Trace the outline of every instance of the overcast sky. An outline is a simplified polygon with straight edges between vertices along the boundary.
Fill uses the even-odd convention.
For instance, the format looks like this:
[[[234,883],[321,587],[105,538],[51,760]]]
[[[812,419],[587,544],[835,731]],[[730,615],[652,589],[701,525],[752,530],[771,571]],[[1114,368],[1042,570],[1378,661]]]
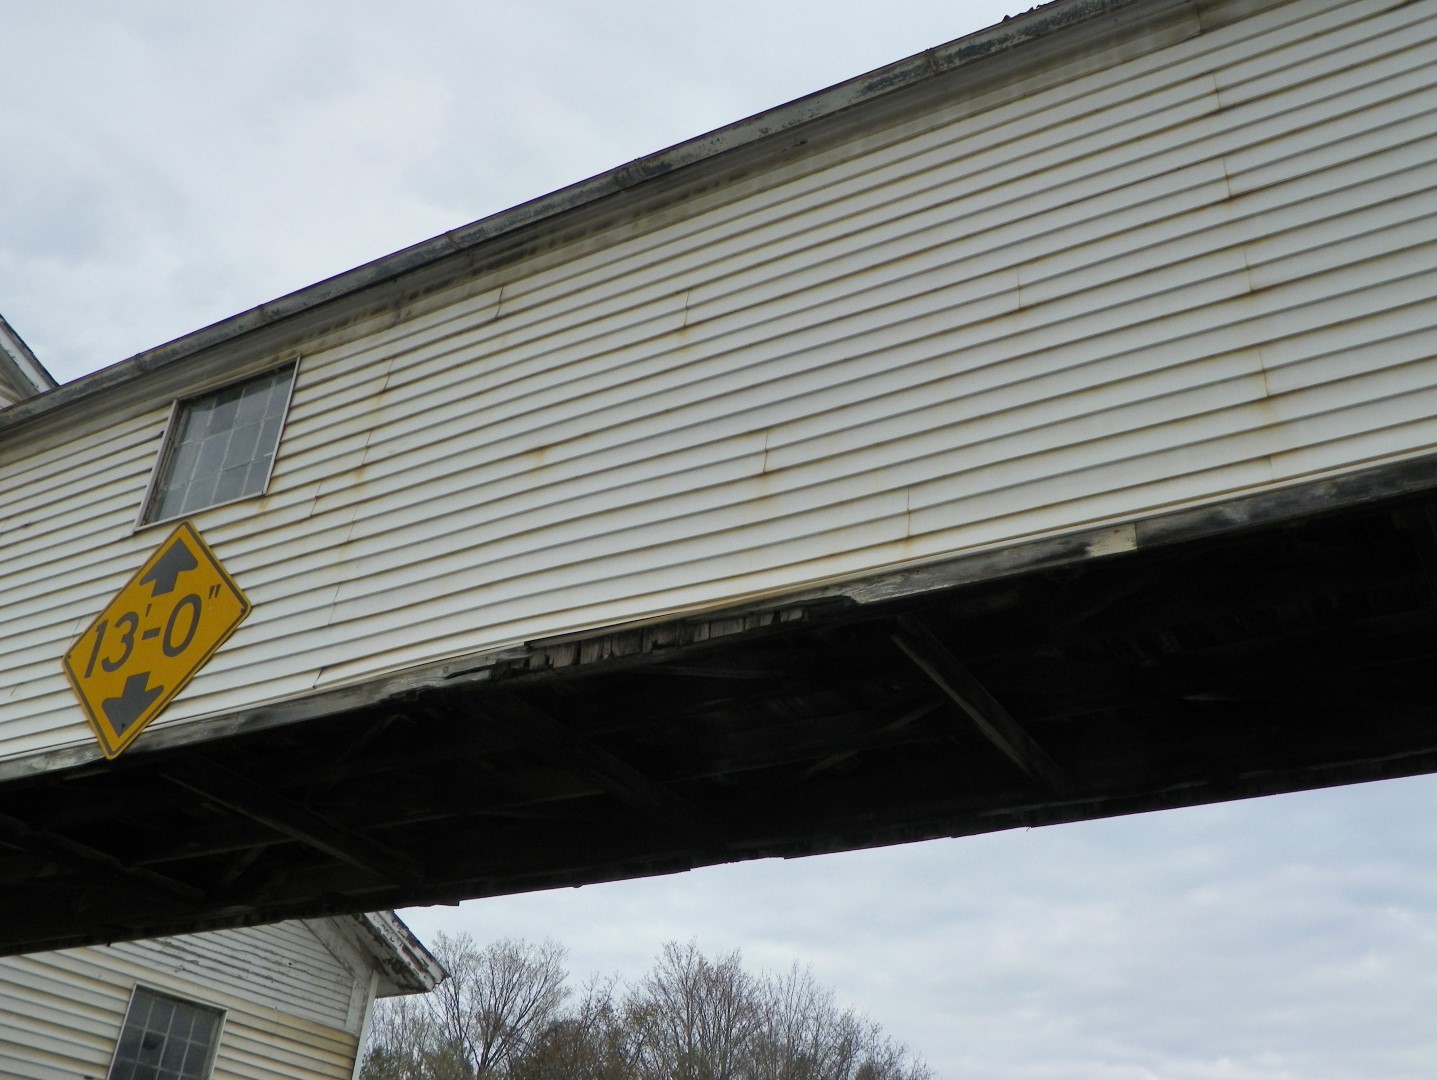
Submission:
[[[0,310],[62,382],[386,253],[993,22],[1026,6],[958,0],[685,3],[518,3],[80,2],[0,1]],[[795,956],[951,1078],[1046,1080],[1404,1080],[1437,1075],[1437,781],[1423,778],[1114,820],[801,860],[716,868],[673,877],[404,913],[416,930],[554,938],[570,946],[572,970],[641,974],[665,940],[694,938],[710,953],[739,947],[753,967],[785,968]]]

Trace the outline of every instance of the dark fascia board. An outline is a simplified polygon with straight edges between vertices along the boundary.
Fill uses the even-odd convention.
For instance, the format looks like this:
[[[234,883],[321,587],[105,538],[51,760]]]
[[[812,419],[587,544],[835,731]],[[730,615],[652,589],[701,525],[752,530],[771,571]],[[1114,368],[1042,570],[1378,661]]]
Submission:
[[[1053,41],[1076,48],[1140,37],[1157,26],[1182,24],[1178,38],[1230,22],[1289,0],[1058,0],[990,27],[753,116],[404,249],[256,307],[14,405],[0,412],[0,432],[124,388],[151,374],[291,321],[298,325],[321,308],[354,299],[385,284],[456,262],[482,263],[481,249],[636,191],[663,182],[681,184],[686,170],[718,161],[738,151],[781,153],[801,142],[801,132],[866,114],[881,102],[921,94],[956,73],[982,65],[982,82],[995,86],[1022,70],[1028,47]]]

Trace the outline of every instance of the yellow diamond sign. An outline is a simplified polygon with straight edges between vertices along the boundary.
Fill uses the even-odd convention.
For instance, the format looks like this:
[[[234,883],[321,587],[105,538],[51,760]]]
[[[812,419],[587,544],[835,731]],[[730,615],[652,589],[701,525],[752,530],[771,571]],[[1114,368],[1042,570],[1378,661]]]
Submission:
[[[65,654],[63,666],[107,759],[117,757],[174,698],[247,616],[252,606],[194,528],[185,521],[164,541]]]

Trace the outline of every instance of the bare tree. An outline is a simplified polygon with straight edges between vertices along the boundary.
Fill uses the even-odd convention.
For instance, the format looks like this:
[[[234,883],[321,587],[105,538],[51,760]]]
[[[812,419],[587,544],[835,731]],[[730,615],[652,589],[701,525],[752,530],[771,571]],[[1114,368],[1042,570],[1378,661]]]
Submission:
[[[810,969],[795,962],[785,975],[768,977],[759,982],[760,1027],[752,1042],[748,1076],[752,1080],[931,1080],[931,1074],[924,1064],[911,1058],[906,1048],[885,1037],[880,1026],[851,1009],[842,1009],[836,1004],[833,990],[818,986]]]
[[[431,993],[415,1000],[386,1003],[379,1014],[362,1078],[366,1080],[485,1080],[511,1075],[514,1063],[527,1054],[531,1045],[555,1020],[566,996],[565,948],[550,941],[538,945],[508,938],[481,947],[467,934],[452,936],[437,934],[432,950],[450,975]]]
[[[468,934],[450,938],[438,936],[436,954],[451,975],[437,987],[431,1001],[442,1031],[462,1046],[479,1079],[504,1075],[511,1063],[554,1018],[566,995],[565,948],[550,941],[536,945],[515,939],[503,939],[480,948]]]
[[[754,978],[743,971],[737,951],[710,961],[692,940],[686,944],[666,943],[655,965],[626,999],[625,1016],[635,1033],[638,1075],[656,1080],[736,1080],[743,1075],[746,1050],[760,1023]]]
[[[779,1080],[848,1080],[857,1064],[864,1034],[854,1014],[836,1009],[831,991],[818,987],[810,970],[795,963],[786,974],[764,981],[760,1007],[763,1020],[752,1049],[752,1074]]]
[[[442,1030],[427,998],[394,998],[377,1003],[361,1075],[362,1080],[474,1080],[474,1071],[457,1042]]]
[[[508,939],[480,948],[468,936],[438,937],[434,949],[451,977],[426,997],[389,1003],[377,1019],[361,1080],[856,1080],[933,1080],[929,1070],[860,1013],[837,1006],[832,991],[818,986],[810,969],[796,965],[781,976],[755,976],[744,971],[737,951],[710,960],[692,943],[666,943],[650,972],[622,993],[616,979],[593,979],[573,1002],[566,1005],[564,950],[551,942],[538,946]]]
[[[626,1022],[615,977],[603,978],[595,976],[584,988],[564,1016],[553,1022],[537,1040],[524,1060],[518,1063],[513,1073],[514,1080],[631,1080],[636,1074],[637,1047],[634,1032]]]

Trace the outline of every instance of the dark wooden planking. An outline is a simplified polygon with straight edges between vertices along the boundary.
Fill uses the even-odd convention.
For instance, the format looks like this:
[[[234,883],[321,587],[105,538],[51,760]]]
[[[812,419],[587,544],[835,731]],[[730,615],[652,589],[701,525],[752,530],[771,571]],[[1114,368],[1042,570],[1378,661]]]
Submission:
[[[160,773],[161,777],[191,792],[212,804],[222,807],[392,883],[414,883],[419,877],[418,869],[407,855],[355,832],[294,801],[276,794],[260,779],[244,777],[202,758],[193,758]]]
[[[723,835],[723,826],[704,809],[677,795],[669,789],[655,784],[640,770],[594,743],[579,737],[542,711],[512,694],[495,694],[484,701],[485,712],[501,721],[515,738],[523,740],[538,753],[558,763],[567,770],[592,780],[617,799],[666,826],[706,840],[714,840]]]

